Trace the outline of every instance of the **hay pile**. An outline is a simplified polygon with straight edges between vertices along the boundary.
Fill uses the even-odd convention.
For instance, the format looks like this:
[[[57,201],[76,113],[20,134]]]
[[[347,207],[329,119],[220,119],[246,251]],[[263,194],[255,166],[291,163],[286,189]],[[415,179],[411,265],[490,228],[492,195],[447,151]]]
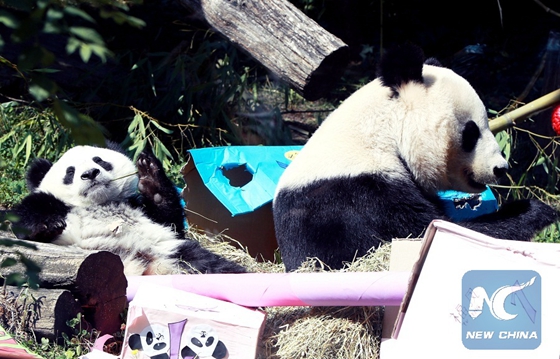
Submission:
[[[376,307],[268,307],[261,309],[267,313],[266,323],[256,359],[297,359],[302,358],[331,359],[379,359],[379,347],[381,335],[381,322],[384,308]],[[283,265],[266,261],[257,261],[245,251],[227,241],[225,236],[206,236],[190,230],[189,235],[211,250],[246,267],[251,272],[279,273],[284,271]],[[384,244],[376,251],[347,265],[342,271],[363,272],[388,270],[390,250],[390,244]],[[4,298],[1,302],[6,305],[0,306],[0,316],[5,319],[10,318],[8,327],[23,337],[21,313],[19,309],[12,305]],[[317,267],[318,261],[310,260],[300,267],[299,272],[325,271],[329,269]]]
[[[292,359],[307,358],[336,359],[359,358],[370,359],[379,358],[379,347],[381,335],[381,322],[384,308],[378,307],[269,307],[263,309],[268,315],[257,359]],[[211,250],[243,265],[251,272],[284,272],[283,265],[269,262],[258,262],[246,252],[231,245],[220,237],[209,237],[192,232],[194,237]],[[347,265],[342,271],[360,272],[388,270],[390,250],[390,244],[384,244],[376,251]],[[299,272],[324,271],[329,269],[315,267],[318,261],[311,260],[302,265]]]

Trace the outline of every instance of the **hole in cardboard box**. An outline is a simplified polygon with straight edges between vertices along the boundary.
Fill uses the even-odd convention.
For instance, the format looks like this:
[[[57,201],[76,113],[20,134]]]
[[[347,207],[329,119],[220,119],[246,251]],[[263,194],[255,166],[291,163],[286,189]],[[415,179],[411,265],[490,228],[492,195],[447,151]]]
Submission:
[[[229,184],[233,187],[243,187],[253,179],[253,174],[249,170],[245,164],[240,165],[236,164],[234,165],[225,165],[220,168],[224,176],[229,180]]]

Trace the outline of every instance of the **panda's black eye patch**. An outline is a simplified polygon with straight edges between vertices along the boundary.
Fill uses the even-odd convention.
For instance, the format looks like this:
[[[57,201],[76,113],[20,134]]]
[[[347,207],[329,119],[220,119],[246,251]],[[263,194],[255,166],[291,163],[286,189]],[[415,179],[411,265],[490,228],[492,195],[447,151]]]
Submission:
[[[466,152],[472,152],[476,145],[480,136],[480,128],[472,121],[468,121],[465,126],[462,133],[462,137],[461,148]]]
[[[100,166],[107,171],[111,171],[113,168],[113,166],[111,164],[111,163],[105,161],[100,158],[100,157],[97,156],[92,158],[93,162],[94,162]]]
[[[65,185],[69,185],[73,183],[73,180],[75,172],[75,167],[71,166],[70,166],[66,169],[66,173],[63,179],[63,184]]]

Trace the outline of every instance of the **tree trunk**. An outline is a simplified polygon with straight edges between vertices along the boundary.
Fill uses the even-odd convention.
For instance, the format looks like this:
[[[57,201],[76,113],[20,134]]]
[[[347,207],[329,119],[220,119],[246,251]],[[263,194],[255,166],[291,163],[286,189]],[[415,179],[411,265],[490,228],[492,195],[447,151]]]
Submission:
[[[41,268],[39,275],[39,287],[47,289],[68,289],[78,301],[87,320],[99,331],[110,334],[119,330],[121,323],[120,314],[127,306],[126,292],[127,284],[122,262],[118,256],[106,251],[88,251],[70,247],[32,242],[39,250],[34,250],[18,246],[14,247],[0,247],[0,262],[9,257],[17,259],[16,251],[38,264]],[[15,266],[0,269],[0,276],[4,277],[14,272],[25,273],[23,265],[19,264]]]
[[[191,9],[201,16],[215,29],[236,45],[246,51],[275,75],[292,86],[308,100],[316,100],[329,91],[333,84],[340,76],[348,61],[348,46],[338,38],[328,32],[286,0],[180,0],[181,4]]]
[[[0,296],[0,298],[4,303],[4,312],[12,310],[18,316],[23,328],[33,331],[36,336],[39,340],[44,337],[53,340],[60,338],[62,333],[66,333],[69,337],[72,333],[73,329],[67,325],[67,321],[76,318],[81,311],[80,305],[70,291],[61,289],[51,289],[25,290],[21,288],[8,286],[5,295]]]

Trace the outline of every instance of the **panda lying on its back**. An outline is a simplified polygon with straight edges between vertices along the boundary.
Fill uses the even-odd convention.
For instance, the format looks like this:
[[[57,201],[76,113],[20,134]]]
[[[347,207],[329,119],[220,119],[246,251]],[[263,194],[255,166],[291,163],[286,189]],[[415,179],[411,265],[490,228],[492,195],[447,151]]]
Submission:
[[[244,268],[201,247],[198,242],[184,238],[184,214],[176,188],[163,171],[161,164],[150,151],[144,150],[137,160],[137,169],[131,160],[116,149],[78,146],[69,150],[54,164],[44,159],[34,160],[27,173],[28,188],[32,191],[15,210],[20,219],[19,224],[28,229],[27,239],[64,245],[74,245],[85,249],[106,250],[119,255],[123,261],[126,275],[161,274],[177,273],[182,269],[205,273],[228,272],[245,272]]]
[[[369,249],[391,239],[420,236],[433,219],[447,219],[436,191],[451,189],[472,193],[484,191],[485,185],[505,174],[508,166],[493,135],[488,127],[486,109],[474,90],[466,80],[431,59],[425,65],[422,50],[409,45],[387,53],[380,66],[380,77],[358,90],[324,121],[280,178],[273,204],[276,234],[283,261],[287,270],[295,270],[307,257],[317,257],[333,268],[340,268],[344,262],[365,254]],[[525,200],[506,204],[497,212],[460,224],[493,237],[518,240],[530,240],[535,233],[557,220],[557,212],[541,202]]]

